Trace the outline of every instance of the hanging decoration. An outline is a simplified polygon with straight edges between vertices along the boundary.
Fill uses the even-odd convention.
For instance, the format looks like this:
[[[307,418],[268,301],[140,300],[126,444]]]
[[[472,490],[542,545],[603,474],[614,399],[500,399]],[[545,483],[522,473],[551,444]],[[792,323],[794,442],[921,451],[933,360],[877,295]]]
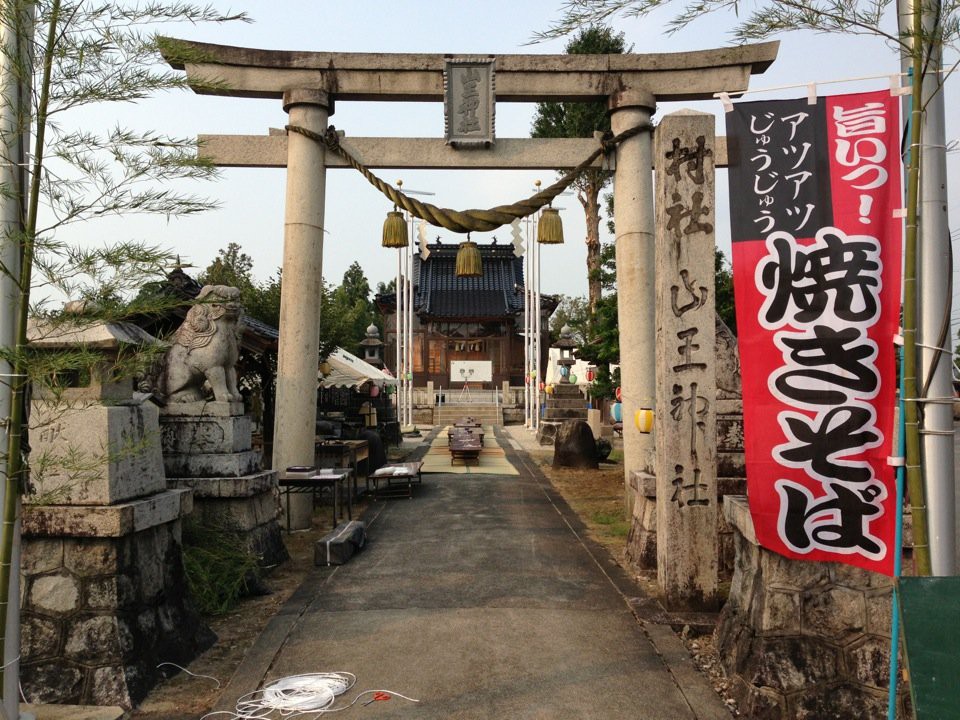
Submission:
[[[475,242],[471,241],[469,233],[466,240],[460,244],[457,254],[456,259],[455,273],[457,277],[482,277],[482,263],[479,248]]]
[[[402,248],[408,246],[407,224],[402,213],[397,210],[396,204],[393,211],[388,212],[383,228],[382,242],[382,246],[386,248]]]
[[[551,207],[546,207],[542,212],[538,224],[537,241],[541,244],[562,244],[564,241],[562,227],[562,221],[559,214],[559,210]]]
[[[622,422],[622,404],[618,402],[611,405],[610,410],[611,419],[615,422]]]

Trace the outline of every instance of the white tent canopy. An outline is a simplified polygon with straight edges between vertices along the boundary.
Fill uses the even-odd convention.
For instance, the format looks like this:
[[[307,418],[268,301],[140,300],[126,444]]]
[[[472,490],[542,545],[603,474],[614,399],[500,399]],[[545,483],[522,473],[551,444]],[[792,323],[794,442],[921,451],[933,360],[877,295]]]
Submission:
[[[385,385],[396,385],[396,379],[358,357],[338,347],[327,355],[327,360],[332,368],[330,373],[325,376],[319,376],[319,383],[321,388],[342,387],[351,387],[358,388],[364,384],[369,382],[381,387]]]

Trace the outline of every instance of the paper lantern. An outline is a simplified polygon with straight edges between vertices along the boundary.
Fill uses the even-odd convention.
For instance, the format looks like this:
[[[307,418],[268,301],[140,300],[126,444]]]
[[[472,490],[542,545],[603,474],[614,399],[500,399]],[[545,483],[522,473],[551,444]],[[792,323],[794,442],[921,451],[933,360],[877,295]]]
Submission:
[[[379,396],[380,392],[380,388],[376,385],[371,385],[370,390],[370,397],[371,397],[375,398]]]
[[[647,434],[653,431],[654,421],[654,410],[647,408],[643,408],[635,412],[635,425],[640,432]]]
[[[611,405],[610,413],[611,417],[614,422],[622,422],[622,404],[618,402]]]
[[[413,376],[412,372],[408,372],[406,375],[406,380],[411,381],[412,381],[413,377]]]
[[[622,387],[618,386],[615,391],[615,395],[616,399],[618,402],[622,400],[622,393],[621,388]]]
[[[560,373],[562,377],[568,377],[570,373],[570,371],[569,367],[565,366],[561,366],[560,369]]]
[[[530,379],[527,375],[526,377],[525,375],[524,380],[525,385],[529,385],[530,383]]]
[[[540,382],[539,384],[539,388],[541,391],[545,390],[545,386],[546,387],[544,382]]]
[[[585,374],[586,380],[587,382],[592,383],[596,376],[594,371],[592,368],[588,368]]]
[[[576,384],[578,379],[576,375],[572,373],[569,377],[570,384],[571,383]]]

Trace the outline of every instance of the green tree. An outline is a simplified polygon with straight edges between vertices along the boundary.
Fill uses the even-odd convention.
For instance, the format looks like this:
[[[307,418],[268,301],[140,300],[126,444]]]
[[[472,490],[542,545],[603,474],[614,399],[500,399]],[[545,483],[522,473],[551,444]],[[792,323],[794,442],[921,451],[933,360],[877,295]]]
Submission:
[[[715,303],[717,316],[724,322],[735,336],[737,332],[732,269],[725,255],[720,249],[716,247],[715,252]]]
[[[321,304],[321,341],[323,348],[322,355],[326,354],[334,347],[338,346],[354,354],[362,354],[360,343],[365,337],[367,327],[375,321],[377,313],[371,300],[369,283],[360,265],[355,261],[344,273],[341,285],[337,287],[325,286]]]
[[[122,300],[144,284],[144,275],[158,277],[171,258],[159,249],[126,241],[94,249],[73,248],[62,239],[67,225],[104,216],[141,212],[174,216],[198,212],[213,206],[208,200],[161,187],[166,181],[210,179],[215,169],[197,159],[194,141],[119,127],[100,133],[71,127],[69,113],[93,104],[137,101],[161,90],[185,87],[185,81],[172,72],[159,69],[159,40],[151,28],[168,21],[219,22],[246,16],[225,16],[209,7],[183,3],[84,2],[65,0],[5,0],[0,6],[0,16],[9,42],[1,48],[3,68],[15,78],[13,93],[4,85],[1,164],[5,167],[21,167],[29,156],[24,178],[5,174],[0,196],[19,207],[19,218],[6,224],[2,242],[3,272],[16,289],[16,299],[4,307],[11,314],[13,331],[0,350],[10,372],[9,417],[3,420],[6,433],[3,504],[3,532],[0,538],[0,632],[5,636],[18,495],[28,485],[23,440],[26,434],[26,391],[29,383],[44,383],[59,375],[48,364],[38,369],[27,345],[27,321],[31,314],[48,316],[53,314],[34,292],[39,286],[70,298],[101,299],[103,304],[86,303],[92,320],[117,319],[130,310]],[[12,714],[16,698],[3,697],[7,716]],[[5,657],[0,669],[0,688],[3,672],[14,658]],[[24,148],[29,137],[32,151]]]
[[[610,130],[610,123],[605,103],[549,103],[538,103],[531,134],[534,138],[561,138],[592,137],[594,132]],[[599,194],[612,178],[610,171],[598,168],[584,171],[574,182],[577,198],[585,212],[586,230],[588,293],[588,304],[591,314],[595,311],[602,292],[601,283],[598,276],[600,264],[600,207]],[[591,25],[578,30],[565,49],[568,54],[619,54],[627,51],[623,33],[615,33],[611,28],[601,25]]]

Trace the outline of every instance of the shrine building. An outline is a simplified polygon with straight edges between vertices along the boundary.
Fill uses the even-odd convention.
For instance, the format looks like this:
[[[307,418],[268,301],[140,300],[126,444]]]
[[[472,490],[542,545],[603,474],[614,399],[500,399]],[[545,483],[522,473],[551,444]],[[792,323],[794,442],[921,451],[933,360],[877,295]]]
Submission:
[[[524,382],[524,318],[525,284],[523,258],[515,256],[513,244],[478,245],[482,263],[482,274],[478,277],[458,277],[455,271],[458,245],[454,243],[445,244],[439,241],[427,246],[426,259],[419,251],[413,255],[412,272],[413,281],[412,364],[413,384],[420,388],[432,381],[437,388],[451,385],[451,363],[458,361],[489,361],[492,366],[492,381],[477,384],[488,388],[499,387],[507,380],[511,386],[522,386]],[[384,318],[385,340],[383,359],[390,372],[396,374],[396,293],[389,293],[376,296],[375,301]],[[549,341],[548,320],[559,303],[559,297],[541,294],[541,334],[545,360]]]

